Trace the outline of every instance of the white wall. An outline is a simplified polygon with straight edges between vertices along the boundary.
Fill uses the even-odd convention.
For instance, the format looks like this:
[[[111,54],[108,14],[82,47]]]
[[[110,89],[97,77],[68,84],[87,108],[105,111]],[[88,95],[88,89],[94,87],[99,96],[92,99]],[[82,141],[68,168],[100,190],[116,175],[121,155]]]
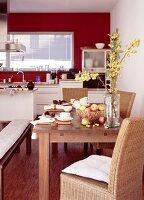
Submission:
[[[144,116],[144,24],[144,0],[119,0],[118,2],[113,9],[111,13],[111,32],[114,32],[117,27],[119,30],[120,36],[121,42],[122,40],[123,47],[135,38],[136,38],[140,39],[141,43],[140,47],[138,49],[138,53],[133,55],[129,58],[127,60],[123,65],[123,66],[119,80],[118,87],[119,89],[128,91],[132,91],[136,92],[136,97],[133,108],[132,112],[132,116]]]

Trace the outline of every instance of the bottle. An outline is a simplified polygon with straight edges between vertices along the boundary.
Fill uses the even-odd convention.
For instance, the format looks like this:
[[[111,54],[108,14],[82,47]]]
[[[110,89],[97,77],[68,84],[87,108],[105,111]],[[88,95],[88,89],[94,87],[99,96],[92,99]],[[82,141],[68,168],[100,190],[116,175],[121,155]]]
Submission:
[[[55,79],[57,75],[56,71],[54,69],[51,74],[52,79]]]
[[[54,81],[55,79],[54,83],[57,84],[58,84],[58,79],[56,75],[56,79],[55,77]]]
[[[34,83],[31,81],[29,81],[27,85],[27,87],[29,90],[33,90],[34,86]]]

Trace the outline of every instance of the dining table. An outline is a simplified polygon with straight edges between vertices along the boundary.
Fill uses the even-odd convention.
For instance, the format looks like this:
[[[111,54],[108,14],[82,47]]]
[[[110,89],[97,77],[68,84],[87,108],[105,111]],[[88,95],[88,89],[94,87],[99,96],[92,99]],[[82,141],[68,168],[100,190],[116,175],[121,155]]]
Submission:
[[[39,200],[50,200],[49,190],[50,186],[50,178],[49,174],[50,168],[50,143],[57,143],[55,144],[62,143],[115,143],[116,141],[119,130],[119,127],[111,128],[107,128],[103,125],[95,126],[91,125],[90,127],[83,126],[81,123],[81,120],[77,114],[75,110],[71,111],[71,115],[73,119],[68,123],[57,123],[54,127],[51,123],[36,124],[33,129],[33,132],[37,133],[39,142],[39,195]]]

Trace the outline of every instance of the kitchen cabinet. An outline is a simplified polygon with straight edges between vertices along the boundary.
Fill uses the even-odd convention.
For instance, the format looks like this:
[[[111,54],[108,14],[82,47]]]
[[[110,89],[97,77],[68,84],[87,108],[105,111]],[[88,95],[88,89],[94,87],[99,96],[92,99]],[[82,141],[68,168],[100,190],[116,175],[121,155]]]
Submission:
[[[82,52],[82,71],[96,71],[100,73],[105,73],[105,69],[107,65],[109,54],[110,50],[108,49],[103,49],[89,48],[83,47],[85,48],[81,48]]]
[[[10,121],[16,119],[25,119],[34,120],[36,116],[35,109],[35,96],[37,91],[36,90],[21,89],[11,89],[7,88],[9,89],[1,89],[0,92],[0,109],[1,113],[0,117],[0,121]]]
[[[82,71],[95,71],[99,73],[99,75],[104,83],[108,87],[110,87],[110,82],[108,78],[106,77],[105,72],[106,69],[109,61],[109,57],[110,51],[109,49],[103,49],[89,48],[83,47],[85,48],[81,48],[82,52]],[[96,80],[92,81],[91,81],[84,83],[84,87],[93,88],[103,88],[103,86],[100,81]]]
[[[44,105],[52,104],[53,102],[53,100],[57,100],[61,99],[59,97],[59,85],[36,85],[35,87],[38,89],[36,93],[36,111],[37,115],[42,114],[44,111]]]

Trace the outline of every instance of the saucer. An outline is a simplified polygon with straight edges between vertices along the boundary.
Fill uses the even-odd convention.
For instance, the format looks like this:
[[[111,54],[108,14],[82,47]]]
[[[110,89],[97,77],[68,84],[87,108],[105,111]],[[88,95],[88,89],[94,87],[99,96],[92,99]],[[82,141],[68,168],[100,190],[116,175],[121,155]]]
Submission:
[[[59,121],[70,121],[74,118],[70,117],[67,119],[61,119],[60,116],[56,116],[55,118]]]

